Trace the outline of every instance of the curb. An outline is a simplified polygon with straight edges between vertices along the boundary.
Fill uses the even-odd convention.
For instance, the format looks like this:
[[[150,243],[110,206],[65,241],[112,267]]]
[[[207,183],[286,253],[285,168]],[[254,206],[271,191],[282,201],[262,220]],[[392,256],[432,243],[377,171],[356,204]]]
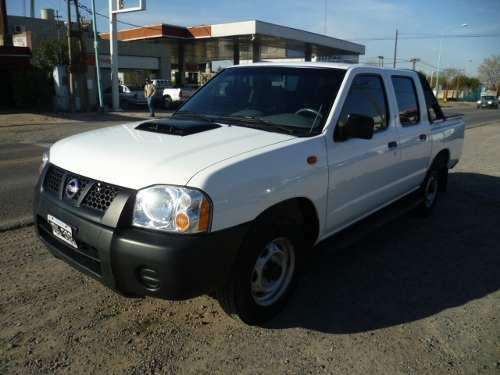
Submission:
[[[11,220],[10,220],[0,223],[0,233],[6,232],[12,230],[19,229],[25,227],[30,226],[34,224],[32,216],[26,216],[19,218]]]

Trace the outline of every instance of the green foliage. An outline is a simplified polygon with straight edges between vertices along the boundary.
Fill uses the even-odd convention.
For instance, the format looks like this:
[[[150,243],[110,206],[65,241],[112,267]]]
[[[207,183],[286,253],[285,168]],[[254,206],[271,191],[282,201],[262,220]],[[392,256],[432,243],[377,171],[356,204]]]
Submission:
[[[489,58],[484,59],[480,66],[478,70],[481,81],[487,85],[489,89],[495,90],[500,90],[500,55],[494,55]]]
[[[66,39],[48,39],[35,49],[33,49],[32,54],[32,65],[46,72],[52,72],[53,68],[58,65],[68,65],[68,45]]]
[[[475,90],[480,87],[480,83],[479,79],[472,77],[467,76],[463,74],[459,74],[451,79],[448,83],[448,85],[449,89],[453,89],[464,90],[464,89],[471,90]]]
[[[47,75],[45,71],[35,68],[16,71],[10,76],[13,103],[15,108],[20,109],[27,109],[48,110],[52,108],[53,86],[53,82],[51,77]]]

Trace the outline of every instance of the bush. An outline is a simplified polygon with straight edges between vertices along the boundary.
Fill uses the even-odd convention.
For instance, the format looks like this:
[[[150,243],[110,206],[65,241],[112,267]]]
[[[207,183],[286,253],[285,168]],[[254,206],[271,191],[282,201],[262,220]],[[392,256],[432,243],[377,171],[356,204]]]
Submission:
[[[13,104],[16,109],[32,109],[41,111],[43,110],[48,111],[52,110],[52,103],[54,92],[52,77],[45,72],[34,67],[33,67],[13,72],[10,77],[11,82],[10,87],[12,91],[11,96]]]

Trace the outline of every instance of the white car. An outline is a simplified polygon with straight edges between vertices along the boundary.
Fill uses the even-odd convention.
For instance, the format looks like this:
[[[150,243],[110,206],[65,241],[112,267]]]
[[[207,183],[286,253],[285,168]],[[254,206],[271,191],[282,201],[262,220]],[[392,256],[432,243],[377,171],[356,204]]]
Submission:
[[[75,135],[55,143],[45,157],[35,195],[34,210],[37,233],[53,254],[116,291],[128,296],[148,296],[177,300],[213,293],[227,312],[250,324],[259,324],[274,316],[284,305],[291,291],[301,262],[310,255],[314,245],[405,196],[415,200],[422,215],[431,212],[441,191],[446,191],[448,171],[460,160],[464,138],[464,122],[461,116],[445,118],[425,78],[412,71],[323,63],[264,64],[229,67],[200,89],[169,119],[136,122]]]

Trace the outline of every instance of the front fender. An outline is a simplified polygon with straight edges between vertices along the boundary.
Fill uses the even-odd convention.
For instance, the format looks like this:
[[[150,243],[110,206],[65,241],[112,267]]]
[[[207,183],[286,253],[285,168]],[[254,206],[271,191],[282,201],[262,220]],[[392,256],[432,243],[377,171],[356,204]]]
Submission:
[[[321,135],[313,138],[298,138],[285,142],[269,146],[222,161],[203,170],[190,179],[188,186],[197,187],[208,193],[214,204],[212,227],[213,232],[254,220],[259,215],[268,208],[283,201],[295,198],[305,198],[310,200],[316,208],[320,225],[320,233],[322,232],[327,202],[328,170],[324,140]],[[313,155],[317,157],[317,161],[314,165],[307,162],[308,157]]]

